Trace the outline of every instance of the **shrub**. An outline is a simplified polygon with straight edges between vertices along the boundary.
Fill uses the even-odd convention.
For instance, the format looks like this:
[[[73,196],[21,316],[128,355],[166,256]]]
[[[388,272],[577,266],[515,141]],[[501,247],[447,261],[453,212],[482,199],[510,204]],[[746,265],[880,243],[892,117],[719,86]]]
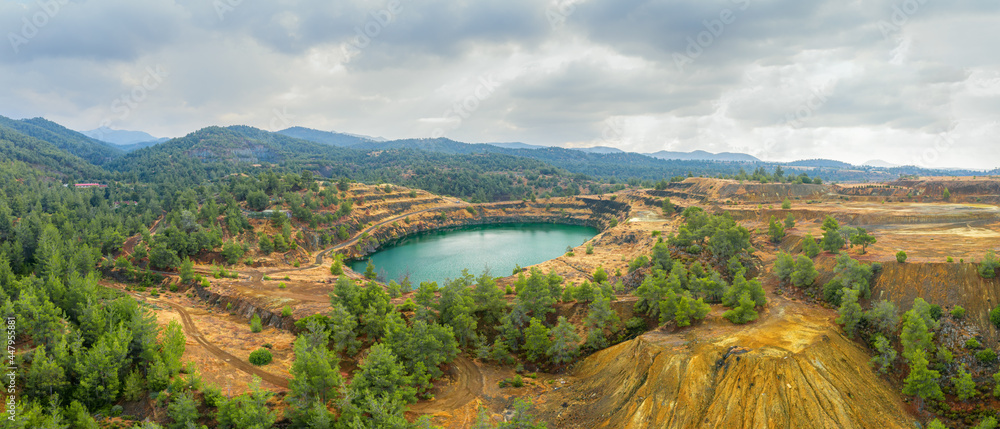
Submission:
[[[249,362],[254,365],[259,366],[267,365],[273,361],[273,357],[270,351],[264,348],[259,348],[253,351],[249,356]]]
[[[990,320],[993,325],[998,329],[1000,329],[1000,305],[997,306],[997,307],[990,311]]]
[[[117,417],[121,415],[124,409],[121,405],[115,405],[111,407],[109,415],[112,417]]]
[[[992,349],[985,349],[976,353],[976,357],[980,362],[985,363],[992,363],[997,360],[997,356],[996,352]]]
[[[260,318],[257,314],[254,314],[251,319],[250,322],[251,331],[255,333],[260,333],[263,329],[262,322]]]
[[[219,407],[223,402],[225,398],[222,394],[220,389],[216,387],[212,386],[208,386],[201,390],[203,396],[203,400],[205,404],[211,407]]]
[[[290,317],[292,314],[292,309],[291,307],[286,305],[282,308],[282,312],[281,313],[283,317]]]
[[[503,379],[498,382],[498,386],[502,388],[509,387],[519,388],[524,386],[524,382],[521,375],[515,375],[514,377],[507,379]]]
[[[285,282],[279,282],[278,287],[281,289],[285,289],[287,286]]]
[[[585,253],[589,255],[594,253],[594,247],[593,245],[588,243],[586,246],[586,250]]]
[[[896,257],[897,262],[900,263],[905,263],[907,256],[906,252],[901,250],[902,251],[897,252]]]
[[[981,343],[974,337],[968,339],[965,343],[965,348],[970,349],[977,349],[981,348]]]
[[[954,261],[953,257],[949,256],[946,258],[946,262],[949,263],[954,263]]]
[[[956,305],[951,311],[951,316],[955,319],[960,319],[964,318],[966,312],[964,308],[960,306]]]
[[[943,311],[940,305],[934,304],[932,304],[929,308],[929,313],[930,315],[935,321],[940,320],[943,314]]]
[[[230,311],[232,308],[233,307],[232,302],[227,302],[226,307],[225,306],[226,311]]]

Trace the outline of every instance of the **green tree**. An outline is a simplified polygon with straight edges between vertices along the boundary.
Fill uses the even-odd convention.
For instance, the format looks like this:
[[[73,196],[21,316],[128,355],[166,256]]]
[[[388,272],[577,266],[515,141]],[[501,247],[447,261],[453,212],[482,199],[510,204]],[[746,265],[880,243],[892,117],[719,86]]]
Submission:
[[[942,198],[945,200],[949,200],[951,196],[951,194],[948,188],[946,186],[942,194]]]
[[[603,267],[599,265],[595,271],[593,277],[594,283],[599,284],[604,282],[608,280],[608,276]]]
[[[216,418],[221,428],[226,429],[265,429],[273,426],[277,415],[267,407],[267,401],[273,394],[260,388],[261,379],[256,376],[252,376],[252,380],[249,387],[249,391],[234,398],[225,401],[219,406]]]
[[[785,235],[785,231],[784,226],[776,221],[774,216],[771,216],[769,223],[769,236],[772,242],[779,243],[783,239]]]
[[[45,346],[41,345],[34,351],[32,364],[27,373],[25,384],[25,394],[30,397],[40,398],[49,397],[60,394],[68,387],[69,383],[66,377],[65,371],[56,359],[50,352],[47,356]]]
[[[174,375],[180,372],[181,365],[181,358],[186,348],[186,338],[183,332],[182,326],[176,321],[170,321],[163,332],[161,343],[161,352],[164,363],[170,375]]]
[[[607,346],[607,341],[604,334],[604,329],[609,328],[613,333],[620,323],[620,319],[618,315],[610,306],[610,298],[606,297],[600,297],[591,302],[585,322],[588,332],[586,345],[594,349],[601,349]]]
[[[766,305],[767,301],[765,292],[759,280],[755,278],[747,281],[742,272],[738,272],[734,277],[733,282],[723,296],[723,304],[730,307],[737,305],[745,294],[752,300],[755,306],[761,306]]]
[[[233,241],[227,241],[223,246],[221,254],[228,264],[232,265],[237,263],[242,258],[245,253],[245,249],[239,244]]]
[[[824,220],[822,227],[824,231],[822,242],[822,248],[828,252],[835,253],[840,249],[844,247],[846,243],[845,240],[839,231],[840,227],[839,223],[832,217],[828,215]]]
[[[867,246],[874,244],[878,241],[876,238],[868,233],[864,228],[857,228],[856,234],[850,236],[851,244],[857,246],[862,246],[862,254],[866,253]]]
[[[181,282],[185,283],[189,283],[193,281],[196,277],[193,267],[193,262],[189,258],[185,257],[181,263],[179,270],[179,275]]]
[[[959,400],[966,401],[976,396],[978,392],[976,388],[976,384],[973,380],[971,374],[966,369],[964,365],[959,368],[957,373],[951,380],[955,388],[956,395]]]
[[[120,385],[119,375],[122,369],[129,364],[128,354],[131,332],[124,328],[120,327],[101,336],[95,343],[76,363],[76,373],[80,376],[76,391],[79,399],[93,407],[98,407],[113,402],[118,396]]]
[[[784,223],[784,227],[786,230],[789,229],[794,228],[796,223],[795,221],[795,217],[790,213],[788,213],[785,219]]]
[[[520,273],[515,285],[516,293],[515,306],[521,307],[525,313],[535,317],[544,318],[547,313],[554,311],[552,307],[556,300],[552,295],[547,277],[539,268],[532,268],[528,277]]]
[[[813,261],[809,258],[803,255],[798,255],[795,262],[795,269],[790,278],[793,285],[800,287],[811,286],[814,282],[818,275],[818,273],[814,266]]]
[[[758,313],[754,310],[755,304],[749,292],[744,292],[740,297],[737,305],[733,308],[724,312],[723,317],[736,324],[743,324],[754,320],[758,317]]]
[[[336,257],[330,268],[331,275],[340,276],[344,274],[343,267],[342,263],[339,257]]]
[[[664,198],[661,204],[662,211],[665,216],[671,216],[676,214],[676,208],[669,198]]]
[[[580,287],[575,290],[574,298],[577,302],[586,303],[593,301],[596,295],[600,295],[595,291],[595,289],[590,282],[585,280]]]
[[[572,361],[577,355],[579,351],[579,345],[580,339],[574,326],[564,317],[560,316],[556,325],[551,331],[552,341],[547,350],[548,355],[554,364],[562,364]]]
[[[168,415],[173,421],[169,428],[176,429],[184,429],[189,427],[195,423],[199,417],[198,407],[200,403],[194,397],[192,392],[175,393],[172,397],[171,403],[168,406]]]
[[[782,203],[781,207],[783,208],[781,209],[787,210],[791,209],[791,202],[790,200],[786,198]]]
[[[529,360],[537,362],[546,356],[547,351],[551,346],[550,334],[549,329],[542,324],[542,322],[535,318],[531,318],[528,328],[525,331],[525,349],[526,355]]]
[[[856,329],[862,318],[863,313],[860,304],[858,303],[859,291],[855,289],[844,289],[841,301],[841,305],[838,311],[839,316],[836,320],[837,323],[843,325],[844,330],[850,338],[854,336]]]
[[[899,318],[896,306],[893,302],[885,300],[880,300],[872,304],[872,308],[865,313],[865,318],[871,325],[884,334],[890,334],[894,332],[899,322]]]
[[[329,333],[316,319],[308,323],[306,331],[299,335],[294,344],[293,348],[295,357],[290,370],[292,378],[289,382],[290,392],[287,400],[297,410],[292,414],[297,415],[297,420],[304,420],[310,417],[309,412],[315,403],[325,404],[336,396],[338,390],[343,384],[339,369],[339,359],[336,354],[328,349]]]
[[[924,353],[933,352],[933,333],[929,331],[925,319],[916,314],[913,309],[904,314],[903,323],[903,327],[900,336],[900,340],[903,346],[903,356],[908,360],[912,361],[914,356],[918,351]]]
[[[816,241],[811,234],[806,234],[803,238],[802,243],[803,251],[808,257],[813,258],[819,255],[822,250],[820,246]]]
[[[870,361],[871,365],[878,367],[879,372],[885,374],[892,366],[897,357],[897,353],[894,348],[892,348],[890,341],[884,336],[880,334],[876,334],[873,346],[877,353]]]
[[[677,295],[673,312],[676,326],[680,327],[689,326],[691,322],[691,319],[698,320],[704,319],[710,311],[710,306],[701,299],[694,299],[687,292]],[[661,307],[661,315],[665,313],[664,308]],[[662,306],[666,301],[661,301]]]
[[[774,264],[774,273],[780,280],[786,282],[790,281],[795,269],[795,261],[791,255],[783,251],[779,251]]]
[[[366,267],[364,274],[365,279],[374,280],[378,278],[371,260],[369,260],[366,266]]]
[[[998,329],[1000,329],[1000,305],[992,309],[989,314],[989,319],[994,326]]]
[[[900,251],[896,253],[896,258],[897,262],[901,264],[906,262],[907,256],[907,255],[905,251],[901,250]]]
[[[357,334],[355,330],[358,324],[357,316],[351,314],[341,302],[333,302],[329,314],[329,326],[331,341],[335,351],[344,351],[347,355],[352,356],[357,353],[360,343],[357,339]]]
[[[159,269],[169,269],[178,266],[180,263],[180,258],[178,257],[177,252],[172,249],[168,248],[165,242],[158,240],[153,246],[149,253],[149,260],[151,267]]]
[[[906,395],[916,396],[922,400],[930,399],[943,400],[944,396],[937,381],[940,376],[940,372],[928,369],[928,361],[926,357],[926,352],[922,349],[916,349],[910,356],[910,372],[904,381],[903,393]],[[922,408],[922,404],[918,408]]]
[[[263,328],[262,322],[258,314],[254,313],[250,321],[250,327],[252,332],[257,333],[262,332]]]
[[[978,270],[980,275],[985,278],[995,278],[997,268],[1000,267],[1000,262],[993,251],[991,250],[986,253],[984,259],[979,263]]]
[[[416,390],[410,386],[410,379],[389,346],[382,343],[377,343],[370,348],[367,356],[361,363],[350,384],[350,395],[359,407],[365,407],[364,398],[368,395],[393,403],[401,404],[416,402]]]

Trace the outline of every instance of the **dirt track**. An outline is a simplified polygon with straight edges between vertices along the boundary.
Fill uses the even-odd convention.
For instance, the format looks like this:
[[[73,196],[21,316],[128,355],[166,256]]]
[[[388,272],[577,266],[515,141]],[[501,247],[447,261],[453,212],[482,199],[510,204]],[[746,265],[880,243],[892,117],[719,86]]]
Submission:
[[[463,406],[482,394],[484,386],[484,376],[476,364],[463,355],[458,355],[452,363],[452,369],[454,380],[450,383],[430,401],[422,401],[410,406],[409,411],[420,414],[432,414],[454,410]]]
[[[188,337],[193,339],[210,353],[221,360],[248,374],[255,375],[267,382],[284,389],[288,389],[288,380],[282,377],[264,371],[246,362],[239,358],[228,353],[204,339],[194,323],[190,315],[183,306],[165,301],[158,301],[167,305],[174,309],[180,316],[182,320],[185,333]]]

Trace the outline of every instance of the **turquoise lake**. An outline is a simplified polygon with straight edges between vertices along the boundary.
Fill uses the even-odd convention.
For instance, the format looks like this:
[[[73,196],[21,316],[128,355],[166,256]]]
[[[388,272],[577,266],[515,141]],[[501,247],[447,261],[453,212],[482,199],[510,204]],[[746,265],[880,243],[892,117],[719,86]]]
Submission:
[[[384,248],[362,260],[354,261],[349,264],[354,271],[364,273],[369,259],[383,279],[400,281],[407,273],[414,287],[425,281],[437,281],[440,285],[444,280],[457,278],[464,269],[477,276],[486,268],[494,276],[509,276],[517,265],[524,267],[555,258],[563,254],[568,246],[577,247],[593,237],[600,231],[594,228],[584,226],[538,223],[522,223],[472,226],[455,229],[421,232],[387,244]]]

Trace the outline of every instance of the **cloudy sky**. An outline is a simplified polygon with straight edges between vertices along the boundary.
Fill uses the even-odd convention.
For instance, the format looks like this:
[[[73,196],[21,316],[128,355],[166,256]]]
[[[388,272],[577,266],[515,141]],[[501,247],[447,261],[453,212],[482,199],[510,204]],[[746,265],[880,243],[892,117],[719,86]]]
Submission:
[[[0,45],[0,115],[17,118],[42,116],[81,131],[103,126],[145,131],[157,136],[180,136],[205,126],[243,124],[274,130],[297,126],[394,138],[442,136],[469,142],[511,141],[558,146],[612,146],[631,151],[739,151],[777,162],[822,157],[860,163],[872,159],[934,167],[1000,168],[1000,48],[1000,2],[925,0],[694,0],[672,1],[616,0],[19,0],[0,1],[0,27],[8,42]]]

